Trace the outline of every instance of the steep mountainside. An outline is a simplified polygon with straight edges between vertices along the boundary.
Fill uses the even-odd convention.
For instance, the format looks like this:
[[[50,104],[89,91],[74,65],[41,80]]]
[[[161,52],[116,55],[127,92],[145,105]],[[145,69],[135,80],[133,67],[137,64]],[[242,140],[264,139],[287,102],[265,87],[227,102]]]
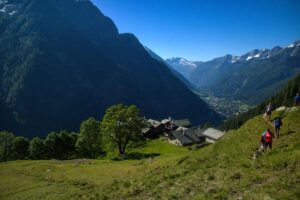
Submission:
[[[35,0],[2,0],[0,14],[0,88],[1,94],[0,129],[5,129],[25,135],[29,137],[33,135],[45,135],[48,131],[61,129],[72,130],[77,128],[80,122],[90,116],[101,118],[106,108],[115,103],[136,104],[147,117],[160,118],[171,116],[175,118],[189,118],[195,123],[200,124],[209,121],[217,123],[220,117],[210,110],[207,105],[187,89],[185,85],[178,80],[164,64],[157,61],[148,54],[135,36],[131,34],[120,34],[112,21],[106,17],[88,0],[49,0],[45,1]]]
[[[271,96],[283,86],[287,83],[287,81],[300,71],[300,41],[296,41],[287,47],[283,48],[277,46],[270,50],[268,49],[254,50],[241,56],[236,56],[228,55],[205,62],[199,62],[196,67],[187,78],[193,84],[201,91],[213,93],[216,96],[241,100],[250,104],[256,104]],[[173,65],[174,69],[179,67]]]
[[[298,74],[295,78],[290,81],[289,82],[282,90],[275,95],[253,108],[248,111],[237,116],[231,118],[225,121],[221,126],[221,128],[225,130],[236,129],[243,125],[245,122],[254,117],[265,112],[266,107],[269,103],[270,101],[273,105],[274,109],[275,109],[281,106],[293,106],[294,100],[296,93],[300,93],[300,74]]]
[[[145,48],[145,49],[149,54],[152,58],[160,62],[165,64],[170,70],[173,74],[173,75],[183,82],[190,90],[195,90],[196,88],[192,83],[187,80],[187,78],[186,78],[179,72],[172,67],[171,66],[170,64],[158,55],[155,53],[150,49],[146,47]]]
[[[118,182],[112,185],[107,190],[106,195],[110,199],[119,198],[152,199],[154,195],[157,199],[184,199],[188,200],[193,199],[208,199],[206,200],[216,199],[300,199],[299,190],[300,167],[299,163],[300,155],[300,141],[297,139],[300,135],[300,112],[299,108],[286,113],[281,112],[274,115],[283,117],[283,126],[281,132],[281,137],[273,141],[273,149],[266,152],[255,160],[251,159],[255,150],[259,145],[261,135],[268,127],[260,116],[250,120],[243,126],[239,130],[228,132],[222,140],[213,145],[208,146],[193,153],[184,155],[179,159],[166,165],[146,170],[143,176],[139,176]]]

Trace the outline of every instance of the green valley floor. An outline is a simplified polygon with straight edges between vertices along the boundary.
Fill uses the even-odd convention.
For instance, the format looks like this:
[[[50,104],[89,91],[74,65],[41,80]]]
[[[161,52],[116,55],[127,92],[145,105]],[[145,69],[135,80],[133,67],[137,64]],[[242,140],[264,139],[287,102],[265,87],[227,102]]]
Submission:
[[[216,143],[197,150],[190,148],[174,146],[160,139],[149,141],[146,146],[131,151],[130,153],[144,156],[145,158],[122,161],[81,159],[64,161],[53,160],[33,161],[12,161],[0,164],[0,199],[26,199],[30,200],[39,199],[140,199],[247,199],[300,199],[300,107],[289,112],[275,112],[272,118],[279,116],[283,117],[283,125],[280,138],[274,140],[273,149],[266,152],[255,160],[251,159],[253,153],[259,144],[260,136],[263,131],[270,126],[259,116],[245,123],[240,129],[228,132],[222,140]]]

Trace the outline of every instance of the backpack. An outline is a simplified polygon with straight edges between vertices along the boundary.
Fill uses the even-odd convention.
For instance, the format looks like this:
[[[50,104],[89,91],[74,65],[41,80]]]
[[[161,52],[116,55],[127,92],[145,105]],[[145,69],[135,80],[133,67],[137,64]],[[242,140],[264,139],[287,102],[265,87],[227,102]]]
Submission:
[[[265,143],[266,139],[266,132],[264,132],[261,137],[261,143]]]
[[[275,122],[275,127],[279,127],[283,124],[282,123],[280,119],[276,119]]]
[[[265,135],[265,138],[266,142],[272,142],[272,134],[269,132],[268,131]]]
[[[269,105],[270,106],[267,106],[266,112],[269,113],[271,113],[272,109],[273,108]]]

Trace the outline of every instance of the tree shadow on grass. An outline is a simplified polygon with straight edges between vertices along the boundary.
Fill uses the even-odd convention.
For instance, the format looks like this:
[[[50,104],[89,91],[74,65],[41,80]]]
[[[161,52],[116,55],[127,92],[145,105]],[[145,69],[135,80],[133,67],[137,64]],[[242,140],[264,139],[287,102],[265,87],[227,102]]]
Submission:
[[[145,153],[135,152],[131,152],[127,154],[126,155],[126,159],[129,160],[139,160],[147,158],[152,158],[156,157],[160,155],[159,153]]]

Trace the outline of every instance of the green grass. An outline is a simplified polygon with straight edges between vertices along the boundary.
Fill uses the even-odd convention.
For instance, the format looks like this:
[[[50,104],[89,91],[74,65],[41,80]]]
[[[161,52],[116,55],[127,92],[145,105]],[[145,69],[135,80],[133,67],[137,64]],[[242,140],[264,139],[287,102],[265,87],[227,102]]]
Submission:
[[[189,154],[188,148],[177,147],[160,140],[149,141],[143,148],[140,148],[135,151],[144,154],[157,154],[155,156],[139,160],[114,161],[108,160],[92,160],[84,159],[65,161],[50,160],[38,161],[13,161],[0,164],[0,199],[38,199],[42,196],[45,199],[60,199],[81,198],[82,196],[95,197],[98,193],[91,194],[91,189],[108,187],[120,181],[130,180],[133,176],[142,176],[145,168],[150,169],[154,169],[160,166],[169,164],[183,155]]]
[[[85,160],[59,161],[54,160],[38,161],[13,161],[0,164],[0,199],[236,199],[240,197],[244,199],[300,199],[300,109],[287,113],[275,113],[274,117],[279,115],[284,117],[283,122],[282,135],[280,139],[274,141],[273,150],[268,152],[254,160],[250,158],[258,145],[261,133],[270,126],[262,120],[262,115],[249,121],[238,130],[228,132],[224,139],[214,144],[192,152],[186,148],[171,145],[159,139],[150,141],[146,146],[128,152],[146,156],[142,159],[121,161],[101,160]]]

